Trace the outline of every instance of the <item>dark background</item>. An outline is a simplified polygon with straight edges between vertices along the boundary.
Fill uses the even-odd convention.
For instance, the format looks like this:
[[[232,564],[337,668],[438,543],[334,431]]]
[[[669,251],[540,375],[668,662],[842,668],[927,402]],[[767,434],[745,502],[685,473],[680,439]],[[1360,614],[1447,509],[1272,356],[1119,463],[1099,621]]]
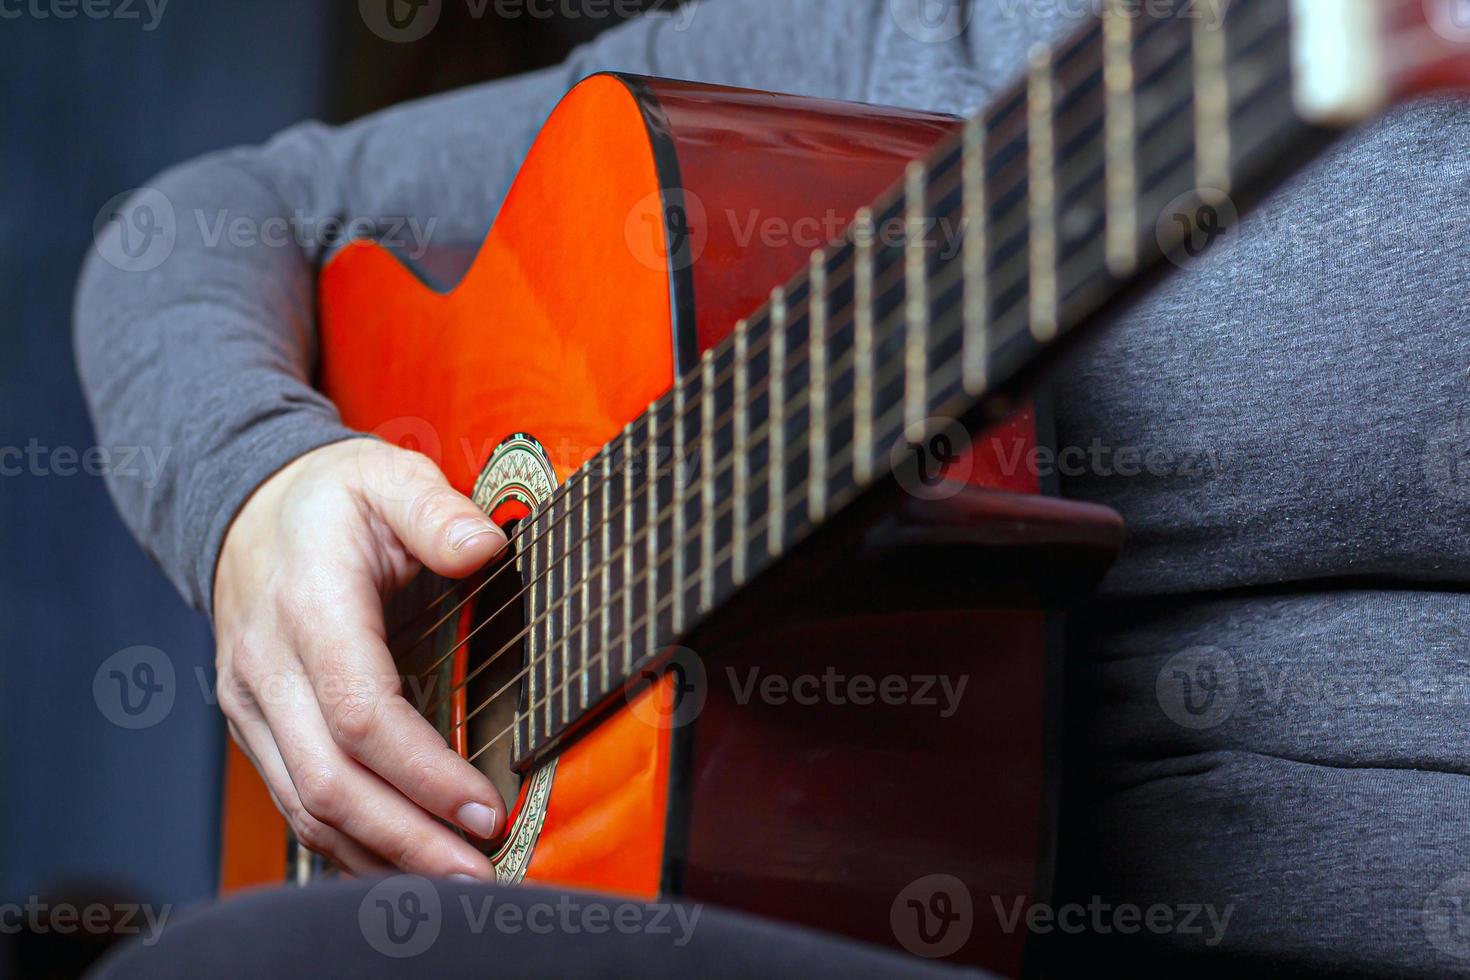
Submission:
[[[100,207],[116,194],[142,186],[164,166],[219,147],[259,141],[303,117],[339,122],[395,102],[556,62],[577,44],[616,22],[606,18],[497,18],[493,2],[476,18],[465,0],[445,0],[439,26],[413,45],[385,42],[365,28],[357,3],[345,0],[170,0],[152,31],[146,3],[131,4],[139,19],[58,17],[52,0],[25,0],[0,26],[0,371],[0,447],[86,450],[96,442],[79,389],[69,335],[72,289]],[[179,908],[208,899],[215,890],[222,724],[211,702],[213,644],[206,620],[189,610],[126,532],[98,476],[56,474],[50,462],[0,480],[0,902],[137,900]],[[166,719],[144,730],[128,730],[107,721],[92,694],[94,676],[112,654],[140,644],[163,650],[176,668],[176,697]],[[101,939],[52,935],[0,936],[0,974],[69,968],[94,953]]]

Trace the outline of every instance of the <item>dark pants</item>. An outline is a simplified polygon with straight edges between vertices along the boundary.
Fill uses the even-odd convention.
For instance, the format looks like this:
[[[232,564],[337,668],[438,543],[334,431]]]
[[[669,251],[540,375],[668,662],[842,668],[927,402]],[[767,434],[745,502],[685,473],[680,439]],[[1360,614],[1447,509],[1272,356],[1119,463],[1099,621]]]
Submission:
[[[967,976],[979,974],[863,944],[700,905],[645,904],[587,894],[526,887],[503,887],[398,876],[385,879],[323,883],[306,888],[259,891],[203,908],[166,923],[159,936],[133,940],[108,956],[94,976],[108,980],[218,977],[281,978],[486,977],[729,977],[798,976],[803,980]]]

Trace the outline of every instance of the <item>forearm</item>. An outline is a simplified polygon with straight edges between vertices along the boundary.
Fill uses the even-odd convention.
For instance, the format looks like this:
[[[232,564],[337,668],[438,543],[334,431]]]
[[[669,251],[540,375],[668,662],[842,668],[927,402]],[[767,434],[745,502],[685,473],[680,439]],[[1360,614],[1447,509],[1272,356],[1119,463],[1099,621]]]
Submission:
[[[209,610],[215,558],[232,517],[256,486],[277,469],[314,447],[350,436],[330,403],[313,389],[315,274],[340,230],[394,232],[410,251],[423,244],[472,246],[480,241],[540,123],[574,81],[596,70],[611,69],[855,99],[865,95],[867,42],[885,6],[876,0],[832,2],[798,15],[782,0],[693,5],[674,17],[646,18],[607,33],[557,68],[405,106],[335,129],[309,123],[287,131],[264,146],[227,151],[170,170],[151,183],[149,197],[134,206],[161,206],[176,235],[150,244],[140,270],[123,249],[118,221],[108,225],[81,276],[75,314],[79,367],[101,442],[167,450],[166,466],[148,485],[113,474],[108,483],[130,528],[195,607]]]

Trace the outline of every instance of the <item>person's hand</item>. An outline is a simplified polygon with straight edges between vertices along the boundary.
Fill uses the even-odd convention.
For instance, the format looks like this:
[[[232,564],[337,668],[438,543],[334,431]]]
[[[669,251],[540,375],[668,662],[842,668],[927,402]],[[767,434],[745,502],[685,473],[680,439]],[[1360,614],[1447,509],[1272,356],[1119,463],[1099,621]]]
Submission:
[[[492,837],[505,818],[505,805],[490,780],[457,754],[405,698],[385,637],[383,601],[425,566],[444,577],[472,574],[505,547],[506,537],[472,502],[452,489],[429,458],[371,439],[355,439],[320,448],[297,459],[262,484],[239,512],[225,538],[217,568],[214,600],[220,704],[234,739],[262,775],[301,843],[357,874],[390,867],[427,875],[493,877],[492,865],[477,849],[433,818],[440,817],[480,838]]]

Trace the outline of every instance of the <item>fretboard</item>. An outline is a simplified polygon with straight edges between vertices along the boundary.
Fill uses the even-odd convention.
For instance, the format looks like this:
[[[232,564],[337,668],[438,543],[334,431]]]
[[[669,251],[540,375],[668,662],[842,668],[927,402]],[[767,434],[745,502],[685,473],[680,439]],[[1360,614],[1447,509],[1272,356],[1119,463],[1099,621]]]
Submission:
[[[984,401],[1196,231],[1219,193],[1240,199],[1260,190],[1286,159],[1324,142],[1325,134],[1299,119],[1292,102],[1291,17],[1283,0],[1234,0],[1229,4],[1114,1],[1100,19],[1057,47],[1032,53],[1027,76],[860,215],[842,239],[812,256],[809,268],[781,287],[618,437],[565,483],[525,527],[520,571],[530,583],[528,660],[513,753],[523,764],[557,741],[578,718],[663,656],[715,609],[879,480],[890,479],[905,447],[922,444],[944,420],[974,419]]]

